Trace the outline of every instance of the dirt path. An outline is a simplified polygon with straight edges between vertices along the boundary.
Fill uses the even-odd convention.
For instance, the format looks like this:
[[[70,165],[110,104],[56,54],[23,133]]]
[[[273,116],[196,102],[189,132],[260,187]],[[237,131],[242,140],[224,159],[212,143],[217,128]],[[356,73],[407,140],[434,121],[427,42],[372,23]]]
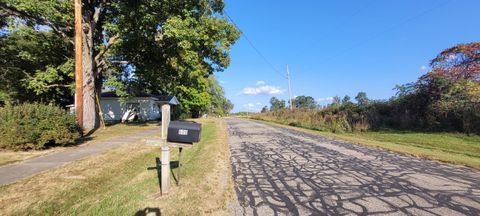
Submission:
[[[111,139],[102,141],[86,146],[74,147],[65,151],[54,153],[48,155],[27,160],[20,163],[7,165],[0,167],[0,185],[9,184],[21,179],[28,177],[65,164],[77,160],[115,148],[121,145],[137,141],[141,139],[154,134],[155,133],[160,133],[158,128],[148,130],[125,136],[116,137]]]
[[[320,136],[237,118],[228,118],[229,137],[236,191],[239,203],[234,215],[316,215],[373,214],[384,215],[388,214],[401,215],[480,215],[480,172],[469,169],[392,153],[384,150],[332,140]]]

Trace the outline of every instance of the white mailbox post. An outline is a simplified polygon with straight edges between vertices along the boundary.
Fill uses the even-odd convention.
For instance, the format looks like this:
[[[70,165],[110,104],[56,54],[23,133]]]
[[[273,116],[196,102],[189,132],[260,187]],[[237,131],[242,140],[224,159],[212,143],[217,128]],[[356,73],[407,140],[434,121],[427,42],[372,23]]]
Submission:
[[[168,127],[170,122],[170,106],[169,104],[165,104],[160,108],[162,109],[161,140],[161,191],[162,195],[165,195],[169,193],[170,185],[170,149],[167,140]]]
[[[155,147],[161,146],[161,156],[160,163],[161,175],[160,179],[161,189],[161,195],[167,195],[169,192],[171,183],[170,172],[171,174],[170,159],[171,155],[170,148],[179,148],[179,157],[177,170],[176,181],[177,185],[179,185],[180,175],[182,149],[185,148],[191,148],[193,143],[199,141],[200,137],[199,137],[201,126],[193,132],[189,134],[189,130],[193,129],[186,126],[186,129],[180,128],[175,132],[179,135],[187,136],[188,135],[195,135],[191,142],[186,142],[180,139],[179,141],[168,141],[168,134],[169,128],[171,121],[171,104],[167,103],[161,105],[162,114],[161,131],[161,135],[160,139],[156,138],[150,139],[146,139],[144,143],[148,146]],[[175,105],[179,103],[172,103]],[[159,169],[156,166],[155,169]],[[174,125],[178,125],[178,123]]]

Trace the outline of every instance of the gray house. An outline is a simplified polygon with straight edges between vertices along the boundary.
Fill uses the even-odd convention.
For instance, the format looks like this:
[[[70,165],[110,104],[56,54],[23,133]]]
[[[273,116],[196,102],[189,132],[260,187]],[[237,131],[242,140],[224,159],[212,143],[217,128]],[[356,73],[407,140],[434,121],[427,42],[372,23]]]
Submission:
[[[176,97],[174,96],[155,95],[146,93],[138,93],[133,97],[128,98],[127,100],[122,102],[120,97],[116,95],[113,91],[101,93],[100,101],[100,105],[103,113],[104,121],[119,121],[127,117],[132,113],[135,113],[139,120],[147,121],[150,120],[158,120],[161,116],[161,105],[165,104],[176,105],[180,104]]]

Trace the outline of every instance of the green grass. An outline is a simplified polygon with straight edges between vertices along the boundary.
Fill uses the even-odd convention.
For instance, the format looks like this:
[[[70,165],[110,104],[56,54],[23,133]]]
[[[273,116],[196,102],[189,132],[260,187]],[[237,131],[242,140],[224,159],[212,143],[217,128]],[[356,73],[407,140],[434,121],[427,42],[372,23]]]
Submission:
[[[90,179],[83,183],[78,185],[70,190],[62,191],[52,196],[50,200],[44,201],[41,205],[28,208],[27,211],[29,215],[57,215],[61,214],[68,215],[75,215],[88,212],[91,215],[106,215],[104,214],[117,215],[126,214],[133,215],[136,208],[140,208],[140,202],[146,198],[146,194],[154,192],[155,187],[158,188],[157,180],[154,175],[137,182],[132,182],[131,178],[135,176],[140,168],[152,165],[151,159],[155,157],[155,153],[147,153],[128,161],[128,163],[121,164],[123,169],[121,170],[109,170],[101,175]]]
[[[135,133],[141,131],[160,126],[158,122],[147,122],[145,123],[130,123],[126,124],[120,123],[109,125],[105,128],[102,127],[98,129],[92,134],[82,138],[79,142],[79,144],[83,144],[83,142],[98,141],[100,141],[108,139],[119,136],[123,136]]]
[[[468,156],[480,158],[480,136],[469,136],[461,134],[439,133],[424,133],[412,132],[390,131],[380,131],[378,132],[368,132],[364,133],[344,134],[347,136],[355,137],[373,141],[388,142],[408,146],[412,146],[422,148],[442,151],[454,154],[462,154]]]
[[[381,148],[399,153],[411,155],[418,157],[471,167],[476,169],[480,169],[480,136],[470,136],[465,134],[447,133],[426,133],[398,131],[388,131],[349,133],[334,133],[301,128],[300,130],[311,133],[319,134],[328,137],[348,141],[354,143],[372,146]],[[299,129],[298,127],[286,126],[284,122],[280,122],[285,127]],[[281,125],[278,122],[273,124]]]
[[[88,161],[81,161],[77,164],[62,168],[52,173],[33,177],[27,183],[21,182],[11,185],[0,187],[0,194],[13,193],[19,193],[15,198],[23,197],[33,199],[28,205],[7,213],[17,215],[132,215],[144,213],[144,209],[154,209],[160,211],[162,215],[169,215],[173,214],[190,215],[205,211],[205,208],[214,208],[214,210],[225,210],[224,205],[230,186],[218,196],[212,196],[218,188],[219,183],[210,186],[206,183],[215,170],[217,159],[222,157],[223,163],[230,164],[225,154],[228,149],[227,144],[218,139],[221,126],[215,121],[206,120],[202,128],[202,140],[192,148],[184,149],[182,157],[181,186],[176,186],[173,177],[170,195],[156,199],[159,189],[157,170],[147,170],[148,167],[156,167],[155,158],[159,156],[160,152],[159,148],[146,147],[138,142],[136,146],[125,147],[107,152],[98,158],[93,158]],[[88,176],[84,179],[63,183],[60,179],[57,184],[51,183],[63,173]],[[36,187],[30,192],[20,189],[24,184],[28,186],[31,181],[35,181],[39,184],[49,181],[45,188]],[[178,159],[178,149],[172,149],[172,162]],[[8,200],[0,195],[0,205],[9,205]],[[35,194],[48,193],[44,198],[37,198]],[[222,175],[229,176],[227,172],[223,171]],[[96,172],[90,176],[89,172]],[[213,201],[218,203],[204,203]]]

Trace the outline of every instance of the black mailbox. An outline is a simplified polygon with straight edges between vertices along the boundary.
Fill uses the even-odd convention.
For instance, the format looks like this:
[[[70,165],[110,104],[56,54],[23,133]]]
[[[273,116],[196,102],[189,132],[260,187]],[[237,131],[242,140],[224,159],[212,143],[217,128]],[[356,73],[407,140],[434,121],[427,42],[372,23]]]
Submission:
[[[170,142],[187,143],[200,142],[201,124],[196,123],[192,122],[180,121],[171,121],[168,128],[167,140]]]

